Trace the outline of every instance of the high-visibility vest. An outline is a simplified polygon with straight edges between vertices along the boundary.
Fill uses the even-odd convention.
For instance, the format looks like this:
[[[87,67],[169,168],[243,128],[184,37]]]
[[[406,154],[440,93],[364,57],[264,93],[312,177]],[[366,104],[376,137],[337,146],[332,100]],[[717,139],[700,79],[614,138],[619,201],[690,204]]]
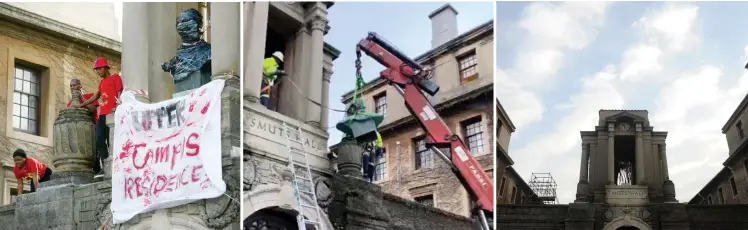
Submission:
[[[379,132],[376,132],[377,138],[375,143],[376,147],[381,148],[383,147],[383,142],[381,136]]]
[[[263,60],[263,80],[266,84],[271,85],[277,79],[277,75],[275,73],[279,67],[279,66],[273,57],[270,57]],[[269,95],[270,93],[270,88],[269,88],[263,92],[261,92],[261,95]]]

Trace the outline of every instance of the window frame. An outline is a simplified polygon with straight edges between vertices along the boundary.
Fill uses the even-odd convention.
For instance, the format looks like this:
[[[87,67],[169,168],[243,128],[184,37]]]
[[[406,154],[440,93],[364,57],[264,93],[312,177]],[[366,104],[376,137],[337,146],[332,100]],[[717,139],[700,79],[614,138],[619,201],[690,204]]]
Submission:
[[[431,201],[431,203],[430,207],[432,207],[436,208],[436,204],[435,197],[433,193],[429,194],[420,195],[418,196],[413,198],[414,201],[420,204],[426,206],[430,206],[428,205],[423,203],[424,198]]]
[[[374,112],[379,114],[383,116],[387,116],[387,106],[388,108],[387,100],[387,96],[386,91],[373,96],[374,104]],[[380,99],[382,99],[381,104],[380,103]]]
[[[506,177],[502,176],[502,178],[499,189],[499,194],[498,192],[499,197],[503,197],[506,183]]]
[[[477,53],[474,49],[462,54],[456,57],[458,73],[460,80],[461,85],[468,83],[474,80],[479,78],[478,60]],[[468,74],[470,75],[463,75]]]
[[[14,78],[9,76],[14,76],[16,63],[31,67],[41,72],[40,79],[40,89],[39,128],[39,135],[34,135],[18,131],[12,128],[5,128],[5,134],[9,139],[21,140],[43,146],[54,147],[53,136],[53,129],[54,119],[57,115],[57,97],[56,93],[48,93],[56,91],[51,87],[54,83],[52,79],[59,79],[63,77],[60,69],[51,68],[52,64],[50,60],[32,53],[22,51],[13,47],[8,47],[8,56],[5,70],[7,75],[6,100],[11,102],[14,97],[14,93],[11,87],[14,83]],[[12,103],[6,103],[6,114],[13,114],[13,107]],[[6,116],[6,127],[13,127],[12,116]]]
[[[738,138],[741,140],[745,137],[745,134],[742,125],[742,121],[738,120],[735,126],[737,129]]]
[[[737,188],[736,183],[733,175],[729,180],[730,182],[731,190],[733,193],[733,198],[739,195],[739,190]]]
[[[486,141],[484,135],[485,131],[485,127],[483,125],[483,119],[482,115],[478,115],[464,120],[459,123],[463,132],[463,139],[466,146],[472,155],[473,156],[478,156],[483,155],[486,151]],[[477,146],[473,146],[471,138],[477,138],[475,142]],[[479,130],[474,133],[471,133],[471,130]]]
[[[386,157],[387,152],[384,148],[381,156],[374,159],[375,160],[373,181],[381,181],[385,179],[387,175],[387,155]]]
[[[25,64],[16,62],[13,68],[13,84],[10,88],[12,87],[13,98],[10,102],[12,105],[11,123],[14,131],[21,132],[36,136],[40,136],[42,127],[41,114],[41,100],[43,96],[41,90],[42,86],[42,71]],[[23,74],[29,73],[32,79],[25,79],[25,77],[17,77],[19,70]],[[33,83],[36,94],[33,91],[25,92],[26,82],[30,88]],[[23,129],[21,125],[23,122],[27,122],[27,129]],[[16,127],[16,117],[18,120],[19,127]],[[31,123],[35,124],[33,128],[29,127]],[[23,97],[28,98],[24,104]],[[33,114],[28,112],[32,109],[34,110]],[[27,113],[26,116],[23,115],[24,109]],[[16,84],[20,82],[20,87]],[[17,106],[19,110],[17,111],[15,106]],[[30,99],[35,98],[33,102]],[[16,111],[19,113],[16,116]],[[33,78],[36,78],[34,82]]]
[[[430,168],[435,168],[435,153],[430,149],[426,147],[426,137],[424,136],[413,139],[414,151],[414,170],[418,170]],[[431,163],[428,166],[423,164],[427,162]],[[427,154],[429,156],[425,157],[424,158],[423,154]],[[421,161],[425,158],[428,160]],[[421,146],[423,146],[423,149],[420,149]],[[422,142],[423,145],[418,144]]]

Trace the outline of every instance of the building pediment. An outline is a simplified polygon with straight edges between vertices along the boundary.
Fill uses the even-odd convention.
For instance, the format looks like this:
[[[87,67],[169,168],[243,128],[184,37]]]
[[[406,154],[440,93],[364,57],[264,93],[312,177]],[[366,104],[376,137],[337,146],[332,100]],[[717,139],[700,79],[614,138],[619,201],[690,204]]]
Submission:
[[[599,114],[600,116],[599,126],[606,126],[607,123],[624,121],[638,123],[642,123],[644,127],[649,127],[649,122],[647,117],[649,112],[645,110],[600,110]]]

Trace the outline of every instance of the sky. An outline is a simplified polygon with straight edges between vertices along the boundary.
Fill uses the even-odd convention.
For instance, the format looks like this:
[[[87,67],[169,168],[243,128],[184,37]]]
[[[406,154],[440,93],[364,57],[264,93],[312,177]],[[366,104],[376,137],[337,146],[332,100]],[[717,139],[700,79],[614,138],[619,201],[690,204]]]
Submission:
[[[117,41],[121,41],[121,34],[122,2],[105,2],[101,3],[97,2],[80,2],[76,3],[70,2],[59,3],[47,2],[41,3],[19,2],[9,4],[26,10],[76,27],[80,28]]]
[[[340,50],[341,54],[338,59],[334,61],[334,72],[331,78],[329,101],[330,107],[336,109],[345,109],[341,101],[341,95],[355,88],[355,45],[371,31],[378,33],[413,59],[431,49],[431,23],[428,15],[446,3],[426,3],[420,2],[404,3],[388,2],[376,3],[336,2],[328,11],[328,18],[331,29],[325,37],[325,41]],[[458,33],[463,33],[481,24],[493,19],[493,2],[458,2],[450,3],[458,12]],[[362,55],[362,72],[366,81],[377,78],[383,67],[368,56]],[[344,118],[344,114],[330,110],[329,117],[329,129],[330,137],[328,142],[329,146],[336,144],[341,140],[343,134],[334,128],[335,124]]]
[[[525,180],[529,180],[532,172],[551,172],[558,185],[558,196],[561,203],[573,202],[579,177],[581,150],[580,131],[594,130],[600,109],[644,109],[649,111],[649,118],[656,131],[667,131],[667,151],[670,177],[676,187],[676,198],[681,202],[688,202],[722,167],[722,163],[728,156],[727,142],[720,130],[748,91],[748,75],[743,68],[748,60],[748,30],[748,20],[735,20],[748,14],[748,3],[732,2],[596,2],[592,3],[572,2],[498,2],[496,9],[497,57],[496,94],[517,128],[511,139],[509,153],[515,162],[514,166]]]

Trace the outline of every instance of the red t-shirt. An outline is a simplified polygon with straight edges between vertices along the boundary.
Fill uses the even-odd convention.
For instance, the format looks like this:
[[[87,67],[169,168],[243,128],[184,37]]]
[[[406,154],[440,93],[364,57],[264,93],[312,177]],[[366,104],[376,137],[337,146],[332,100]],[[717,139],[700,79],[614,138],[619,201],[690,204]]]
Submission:
[[[16,165],[13,169],[13,173],[14,173],[16,178],[20,180],[27,180],[25,179],[31,180],[32,178],[33,172],[36,172],[40,179],[46,174],[47,166],[33,158],[27,156],[24,166],[20,168]]]
[[[82,103],[89,99],[93,96],[93,93],[82,94],[82,98],[83,97],[80,101],[80,103]],[[93,121],[95,124],[98,119],[98,111],[94,111],[94,114]],[[98,101],[94,101],[91,105],[92,105],[98,108],[99,104]],[[70,102],[67,102],[66,107],[70,107],[72,101],[68,101]]]
[[[123,86],[121,78],[118,74],[115,73],[108,77],[104,78],[100,81],[99,88],[98,88],[101,99],[98,115],[107,115],[112,113],[112,110],[116,108],[117,104],[116,102],[119,95],[119,93],[123,91]]]

